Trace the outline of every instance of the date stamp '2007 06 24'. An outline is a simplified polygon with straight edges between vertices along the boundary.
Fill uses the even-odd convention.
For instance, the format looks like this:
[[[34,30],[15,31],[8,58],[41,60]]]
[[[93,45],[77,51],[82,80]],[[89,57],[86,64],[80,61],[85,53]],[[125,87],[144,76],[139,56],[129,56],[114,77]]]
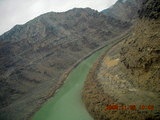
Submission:
[[[105,108],[106,112],[108,110],[154,110],[154,105],[138,105],[140,106],[132,105],[118,105],[112,104],[114,105],[107,105]]]

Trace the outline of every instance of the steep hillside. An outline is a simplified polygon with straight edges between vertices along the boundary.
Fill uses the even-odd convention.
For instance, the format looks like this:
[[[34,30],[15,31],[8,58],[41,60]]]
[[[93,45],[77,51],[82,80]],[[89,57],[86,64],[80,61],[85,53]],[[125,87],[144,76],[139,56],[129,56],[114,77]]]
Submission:
[[[153,0],[155,1],[151,0],[145,0],[145,2],[143,2],[143,6],[141,10],[137,12],[139,12],[139,16],[142,20],[142,18],[153,19],[158,19],[160,16],[160,5],[159,7],[160,1],[158,0]]]
[[[4,34],[0,37],[0,120],[12,120],[14,117],[14,120],[24,120],[31,116],[34,111],[51,95],[55,92],[55,91],[61,84],[60,78],[64,72],[68,70],[77,61],[102,45],[111,43],[113,38],[121,34],[128,29],[131,25],[125,22],[120,21],[115,19],[112,21],[102,14],[96,11],[89,8],[81,9],[76,8],[62,13],[57,13],[51,12],[40,16],[30,21],[23,25],[17,25],[9,31]]]
[[[134,28],[132,35],[128,41],[127,39],[121,49],[121,60],[122,62],[128,70],[130,70],[133,75],[135,80],[132,82],[138,83],[139,86],[144,89],[149,89],[153,91],[159,92],[160,90],[159,82],[160,74],[159,72],[160,68],[160,31],[159,26],[160,28],[160,22],[159,18],[160,16],[159,12],[160,8],[160,1],[158,0],[153,0],[155,1],[149,0],[145,0],[144,4],[142,8],[139,12],[139,15],[141,19],[137,22]],[[135,79],[135,77],[136,76],[139,78]]]
[[[159,10],[160,6],[160,0],[144,0],[142,8],[139,11],[139,19],[137,19],[135,24],[130,34],[123,39],[123,41],[113,47],[102,56],[93,67],[89,74],[84,88],[83,95],[83,99],[89,112],[91,113],[96,120],[144,120],[160,120],[160,58],[160,18]]]
[[[118,0],[113,6],[107,9],[102,11],[102,13],[106,15],[107,17],[114,18],[118,20],[124,21],[126,22],[130,22],[132,23],[137,17],[137,13],[142,3],[142,1],[140,0]]]

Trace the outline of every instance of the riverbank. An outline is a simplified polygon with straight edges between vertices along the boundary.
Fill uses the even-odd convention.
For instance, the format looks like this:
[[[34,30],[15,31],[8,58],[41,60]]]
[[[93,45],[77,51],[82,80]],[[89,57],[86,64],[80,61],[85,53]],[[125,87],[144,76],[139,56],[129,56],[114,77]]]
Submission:
[[[99,120],[108,120],[107,115],[109,114],[106,111],[106,106],[110,104],[115,103],[115,101],[111,96],[104,92],[102,85],[97,79],[97,75],[99,71],[104,58],[106,56],[107,52],[117,45],[118,44],[119,44],[125,39],[130,36],[127,34],[125,35],[124,35],[118,43],[111,46],[110,49],[107,49],[104,53],[94,64],[90,70],[88,75],[87,76],[82,93],[82,99],[85,104],[86,107],[88,111],[93,117],[94,119]]]

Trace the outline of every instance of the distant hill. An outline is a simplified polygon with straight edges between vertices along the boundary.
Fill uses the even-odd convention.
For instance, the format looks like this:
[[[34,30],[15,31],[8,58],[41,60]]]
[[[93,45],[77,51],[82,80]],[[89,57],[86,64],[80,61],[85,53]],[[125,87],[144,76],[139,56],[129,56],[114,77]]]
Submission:
[[[109,17],[110,17],[123,21],[130,22],[134,21],[137,17],[137,13],[142,3],[142,0],[118,0],[113,6],[109,8],[102,11],[102,13]]]
[[[50,95],[52,89],[53,93],[57,88],[61,75],[66,71],[75,63],[80,59],[99,47],[105,44],[110,44],[112,41],[112,39],[122,34],[132,26],[130,20],[123,21],[121,18],[109,17],[103,14],[89,8],[82,9],[80,8],[76,8],[65,12],[59,13],[51,12],[41,15],[23,25],[17,25],[7,32],[0,36],[0,120],[7,120],[24,120],[29,118]],[[119,9],[119,13],[125,12]]]

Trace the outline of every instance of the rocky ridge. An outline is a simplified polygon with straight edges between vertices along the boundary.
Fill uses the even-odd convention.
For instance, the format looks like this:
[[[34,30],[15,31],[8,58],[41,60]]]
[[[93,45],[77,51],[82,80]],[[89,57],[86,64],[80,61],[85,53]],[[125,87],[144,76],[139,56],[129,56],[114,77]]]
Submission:
[[[137,13],[142,3],[142,1],[140,0],[118,0],[113,6],[108,9],[102,11],[102,13],[111,18],[113,18],[127,22],[128,22],[132,23],[137,17],[138,16]]]

